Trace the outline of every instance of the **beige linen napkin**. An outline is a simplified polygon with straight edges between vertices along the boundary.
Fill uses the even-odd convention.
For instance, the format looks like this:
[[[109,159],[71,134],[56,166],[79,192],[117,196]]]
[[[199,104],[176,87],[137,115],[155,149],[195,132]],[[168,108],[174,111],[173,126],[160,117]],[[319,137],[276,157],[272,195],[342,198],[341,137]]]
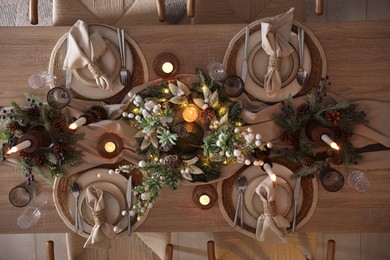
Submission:
[[[268,73],[265,75],[264,86],[267,96],[272,97],[277,96],[282,84],[280,73],[281,62],[283,57],[288,57],[294,50],[292,46],[289,43],[290,34],[293,20],[293,14],[294,8],[291,8],[287,13],[264,19],[261,25],[261,34],[262,46],[264,50],[269,56]]]
[[[277,214],[275,204],[276,195],[276,191],[277,185],[289,185],[278,177],[275,183],[268,177],[258,185],[255,191],[260,197],[263,203],[264,213],[258,218],[256,230],[256,238],[260,241],[271,243],[287,243],[288,239],[288,234],[287,229],[290,225],[289,221],[283,217]]]
[[[63,69],[67,70],[70,69],[76,69],[88,66],[88,67],[96,81],[97,86],[105,90],[112,90],[113,86],[112,82],[106,74],[99,63],[99,59],[106,53],[107,46],[105,41],[100,34],[96,32],[90,35],[88,31],[88,24],[80,20],[79,19],[70,30],[68,34],[68,50],[65,57],[63,65]]]
[[[92,210],[95,222],[95,225],[92,230],[90,235],[85,243],[84,248],[93,247],[104,249],[109,249],[111,246],[111,240],[115,238],[116,234],[113,229],[113,224],[106,223],[104,209],[103,191],[93,186],[87,188],[86,195],[86,203]]]

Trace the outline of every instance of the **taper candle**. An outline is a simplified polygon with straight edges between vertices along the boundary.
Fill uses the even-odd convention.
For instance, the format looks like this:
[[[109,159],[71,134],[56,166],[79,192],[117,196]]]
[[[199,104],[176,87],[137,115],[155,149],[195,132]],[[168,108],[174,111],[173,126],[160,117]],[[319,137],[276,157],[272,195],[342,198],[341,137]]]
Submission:
[[[326,134],[322,134],[321,136],[321,140],[328,144],[330,147],[336,150],[339,150],[340,149],[338,145]]]

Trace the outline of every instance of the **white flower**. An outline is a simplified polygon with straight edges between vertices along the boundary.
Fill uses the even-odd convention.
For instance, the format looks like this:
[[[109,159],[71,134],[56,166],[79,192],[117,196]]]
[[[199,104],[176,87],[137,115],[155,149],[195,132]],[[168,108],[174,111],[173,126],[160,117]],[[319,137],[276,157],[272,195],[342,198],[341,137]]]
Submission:
[[[170,99],[171,104],[172,103],[177,104],[182,104],[186,102],[187,98],[186,98],[191,92],[189,88],[182,82],[178,80],[176,80],[177,85],[173,84],[175,83],[169,82],[168,85],[170,92],[175,96]]]
[[[218,90],[216,90],[212,93],[209,88],[209,87],[205,85],[202,87],[203,93],[203,99],[198,98],[194,98],[193,100],[195,104],[199,107],[204,110],[208,108],[210,105],[210,107],[214,107],[218,106],[219,103]]]

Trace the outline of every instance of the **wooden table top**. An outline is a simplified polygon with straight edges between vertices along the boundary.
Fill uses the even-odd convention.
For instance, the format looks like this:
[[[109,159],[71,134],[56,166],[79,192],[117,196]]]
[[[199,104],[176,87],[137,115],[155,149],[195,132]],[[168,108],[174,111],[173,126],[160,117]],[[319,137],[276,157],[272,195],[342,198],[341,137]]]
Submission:
[[[390,22],[342,22],[338,23],[308,23],[304,24],[318,37],[326,53],[328,65],[328,74],[332,82],[331,90],[349,100],[365,99],[385,101],[390,101]],[[358,193],[345,184],[341,191],[333,193],[327,192],[319,183],[319,190],[317,207],[312,217],[299,231],[324,232],[390,232],[390,185],[389,170],[369,170],[369,177],[371,184],[369,191],[365,193]],[[124,29],[135,40],[143,52],[148,64],[150,79],[158,78],[153,70],[153,60],[160,53],[166,51],[174,53],[181,62],[180,73],[194,73],[196,67],[205,69],[209,60],[216,59],[221,61],[231,38],[246,25],[240,24],[223,25],[128,26]],[[51,52],[58,39],[68,31],[69,27],[0,27],[0,106],[8,106],[12,100],[25,103],[23,92],[44,96],[45,90],[31,91],[26,80],[31,74],[47,70]],[[226,223],[217,205],[208,210],[198,209],[192,201],[193,187],[180,186],[174,191],[165,188],[147,218],[137,231],[175,231],[179,232],[204,231],[214,232],[235,230]],[[11,206],[7,199],[10,188],[25,180],[13,167],[0,165],[0,233],[19,233],[66,232],[70,231],[61,220],[53,205],[44,210],[40,222],[28,230],[20,230],[15,223],[22,210]],[[42,191],[51,191],[51,186],[38,179]]]

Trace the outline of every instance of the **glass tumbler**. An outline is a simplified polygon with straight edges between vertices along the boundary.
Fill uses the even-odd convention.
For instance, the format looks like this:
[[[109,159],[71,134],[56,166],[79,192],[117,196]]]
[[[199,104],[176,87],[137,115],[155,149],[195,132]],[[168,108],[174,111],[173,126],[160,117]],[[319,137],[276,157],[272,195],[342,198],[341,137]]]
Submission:
[[[344,185],[344,178],[342,174],[336,170],[332,168],[327,168],[320,173],[320,179],[321,183],[326,190],[330,192],[335,192],[340,190]]]
[[[364,172],[357,170],[353,170],[349,175],[348,180],[349,186],[350,186],[355,189],[359,192],[365,192],[368,190],[369,186],[369,182],[364,173]]]
[[[41,216],[41,212],[39,208],[37,207],[31,206],[27,206],[17,220],[17,225],[22,229],[26,229],[30,227],[38,222]]]
[[[223,91],[227,97],[231,98],[235,98],[240,96],[244,91],[245,90],[245,86],[243,81],[240,77],[235,75],[230,75],[232,76],[228,76],[223,82],[223,86],[222,87]]]
[[[43,72],[39,74],[34,74],[29,77],[28,82],[31,88],[36,89],[37,89],[45,87],[52,87],[55,78],[56,77],[51,74],[47,72]]]
[[[36,195],[37,191],[36,187],[35,182],[33,182],[29,184],[26,182],[24,182],[20,184],[11,189],[9,193],[9,199],[10,203],[16,207],[23,207],[27,206],[30,202]]]
[[[55,87],[51,89],[50,89],[48,93],[47,94],[47,101],[50,106],[56,109],[61,109],[67,106],[70,102],[72,98],[72,94],[69,89],[61,87]]]

